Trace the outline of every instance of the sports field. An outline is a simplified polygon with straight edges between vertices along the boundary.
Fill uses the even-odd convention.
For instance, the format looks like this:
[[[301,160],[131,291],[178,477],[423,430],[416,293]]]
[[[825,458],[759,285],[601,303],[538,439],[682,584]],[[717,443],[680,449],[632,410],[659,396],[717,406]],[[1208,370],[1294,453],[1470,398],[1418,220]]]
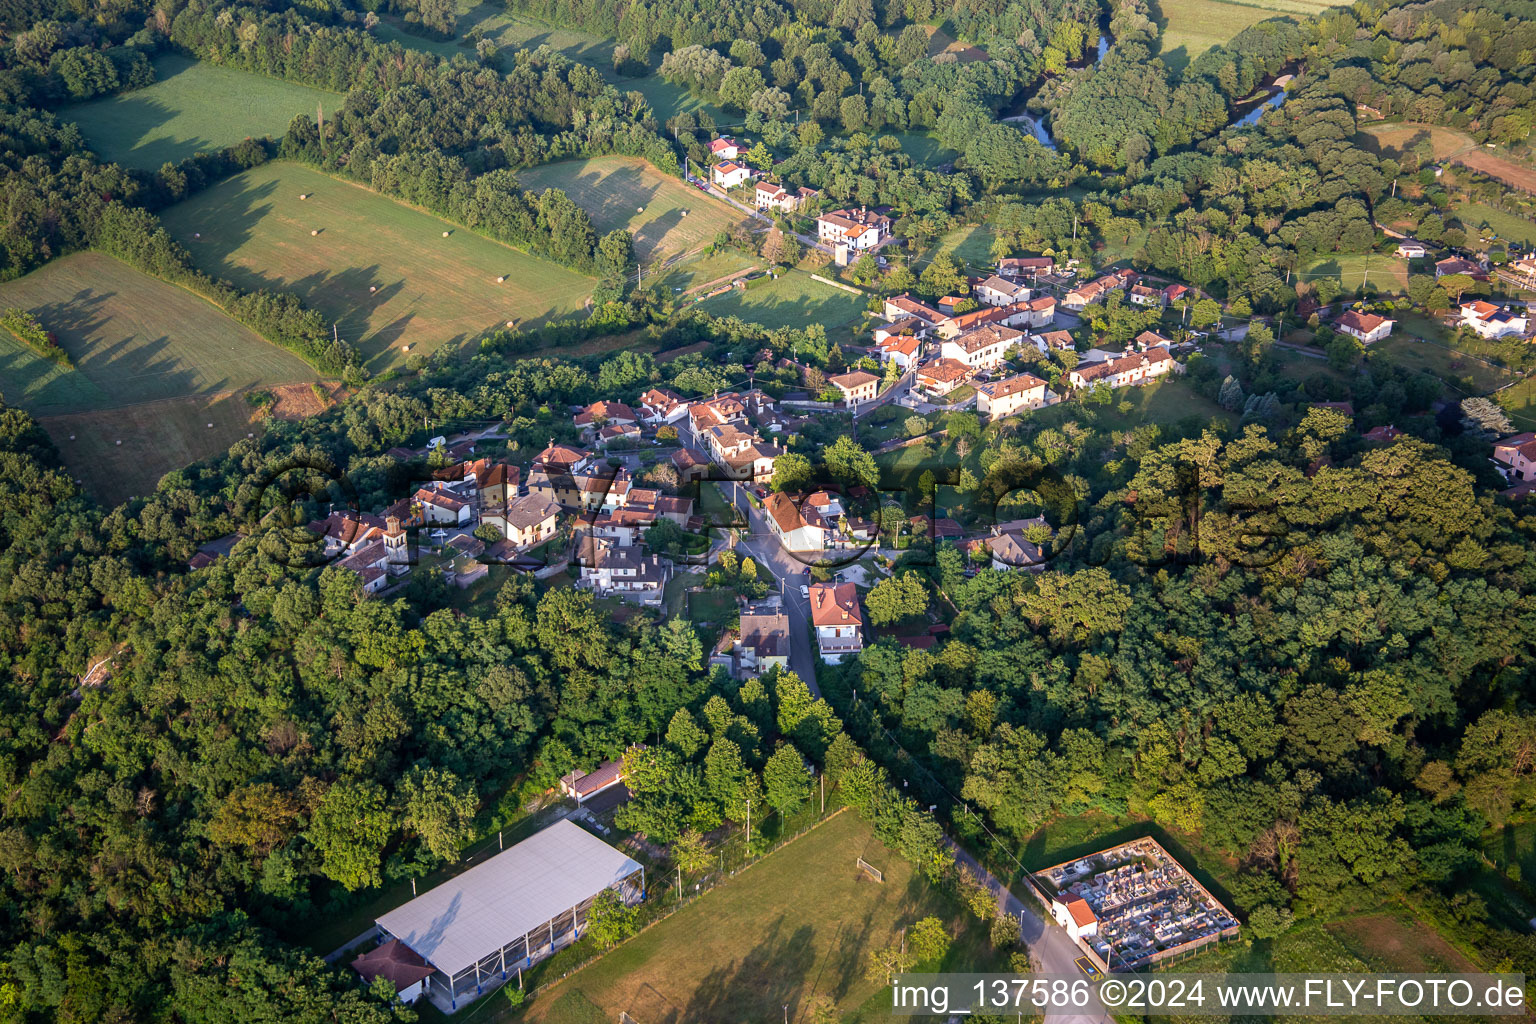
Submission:
[[[1326,278],[1332,279],[1348,292],[1360,287],[1362,283],[1368,283],[1378,292],[1384,294],[1406,294],[1409,261],[1392,255],[1370,254],[1346,254],[1326,257],[1315,261],[1297,275],[1299,281],[1312,282]]]
[[[1245,28],[1268,19],[1288,15],[1311,15],[1334,5],[1313,0],[1263,0],[1259,2],[1238,2],[1234,0],[1158,0],[1153,6],[1154,17],[1163,25],[1161,56],[1175,71],[1181,71],[1186,64],[1211,47],[1227,43]]]
[[[9,401],[39,415],[114,409],[141,403],[315,378],[313,370],[297,357],[269,343],[194,294],[149,277],[108,256],[85,251],[59,259],[18,280],[0,284],[0,308],[16,306],[30,310],[54,334],[77,368],[72,372],[38,356],[0,331],[0,387]]]
[[[590,159],[558,162],[520,171],[517,177],[525,189],[537,191],[559,187],[588,212],[600,234],[620,227],[633,233],[638,254],[646,263],[658,257],[695,250],[746,218],[738,210],[673,177],[664,175],[642,159],[620,156],[608,156]]]
[[[529,1004],[524,1021],[566,1024],[589,1020],[614,1021],[622,1010],[642,1024],[694,1021],[804,1021],[811,996],[825,996],[836,1002],[840,1020],[889,1020],[889,1006],[864,1007],[878,987],[864,979],[867,951],[897,942],[901,928],[928,914],[939,915],[951,924],[951,935],[962,920],[957,910],[897,856],[886,849],[852,812],[844,812],[762,860],[668,919],[541,994]],[[947,970],[989,970],[992,965],[952,953]],[[884,871],[884,883],[872,882],[854,866],[860,855]],[[967,922],[967,932],[981,932],[981,925]]]
[[[180,55],[165,54],[154,60],[158,82],[146,88],[61,109],[60,118],[77,123],[90,146],[105,159],[133,168],[155,170],[167,161],[176,162],[201,152],[221,149],[250,137],[283,135],[295,115],[306,114],[313,118],[319,105],[328,113],[340,107],[341,95],[203,63]]]
[[[362,348],[368,369],[378,371],[403,362],[410,355],[469,341],[510,320],[525,328],[556,316],[580,311],[593,286],[592,280],[356,186],[296,164],[277,162],[238,175],[161,214],[167,230],[188,248],[199,268],[248,288],[285,287],[335,321],[342,337]]]
[[[865,298],[816,281],[804,271],[791,271],[753,289],[738,289],[703,302],[702,307],[713,315],[724,317],[733,315],[770,329],[788,326],[802,327],[817,321],[830,330],[849,325],[858,320],[867,305]]]

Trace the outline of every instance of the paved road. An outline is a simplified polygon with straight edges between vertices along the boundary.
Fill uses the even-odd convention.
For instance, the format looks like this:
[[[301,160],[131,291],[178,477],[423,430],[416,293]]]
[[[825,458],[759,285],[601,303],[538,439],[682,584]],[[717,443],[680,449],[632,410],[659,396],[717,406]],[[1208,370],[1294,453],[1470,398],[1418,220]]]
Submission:
[[[802,596],[800,588],[810,582],[806,564],[786,550],[768,526],[762,511],[752,506],[741,487],[720,483],[722,489],[748,522],[750,528],[742,530],[738,551],[751,555],[761,571],[767,571],[777,584],[790,622],[791,645],[790,668],[805,681],[814,696],[820,696],[815,671],[817,657],[813,648],[814,641],[810,623],[810,607],[808,599]]]
[[[951,843],[951,847],[958,863],[968,866],[998,894],[1001,912],[1021,921],[1021,936],[1029,949],[1041,974],[1082,975],[1075,962],[1082,952],[1061,927],[1044,919],[1036,911],[1039,906],[1032,898],[1028,906],[976,861],[974,857],[958,845]],[[1045,1014],[1047,1024],[1113,1024],[1108,1014],[1058,1012]]]

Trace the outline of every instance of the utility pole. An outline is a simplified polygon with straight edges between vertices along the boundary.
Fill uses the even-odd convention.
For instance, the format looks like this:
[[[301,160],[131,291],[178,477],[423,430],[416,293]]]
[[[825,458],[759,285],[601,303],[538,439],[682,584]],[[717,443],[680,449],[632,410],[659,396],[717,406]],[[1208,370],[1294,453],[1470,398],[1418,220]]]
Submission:
[[[680,869],[680,864],[677,868],[677,876],[678,884],[679,900],[681,901],[683,892]]]
[[[748,854],[750,854],[751,826],[751,802],[749,799],[746,803],[747,812],[746,825],[746,839],[748,850]]]
[[[820,786],[820,814],[824,814],[825,808],[825,778],[824,772],[819,776]]]

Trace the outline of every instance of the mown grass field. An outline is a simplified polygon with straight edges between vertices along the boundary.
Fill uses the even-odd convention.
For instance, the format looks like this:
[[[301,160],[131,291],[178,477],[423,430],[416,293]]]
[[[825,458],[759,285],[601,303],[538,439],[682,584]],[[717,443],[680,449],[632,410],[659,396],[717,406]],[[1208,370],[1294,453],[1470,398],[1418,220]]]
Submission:
[[[738,290],[707,300],[701,305],[715,316],[735,316],[771,329],[788,326],[803,327],[812,322],[822,323],[829,331],[854,324],[861,316],[866,306],[865,298],[813,280],[808,272],[790,271],[776,279],[752,289]]]
[[[518,177],[525,190],[561,189],[590,214],[600,234],[620,227],[634,234],[637,254],[645,261],[700,248],[746,218],[738,210],[673,177],[664,175],[642,159],[620,156],[611,156],[560,162],[520,171]]]
[[[265,427],[243,392],[226,392],[144,403],[114,409],[40,417],[40,423],[55,443],[66,466],[91,496],[110,508],[133,496],[151,493],[164,474],[227,450],[230,445],[250,434],[259,435]]]
[[[991,252],[994,235],[992,229],[987,224],[961,226],[945,235],[934,248],[935,255],[939,252],[949,252],[958,263],[962,262],[974,274],[984,276],[995,270],[996,262]]]
[[[1367,281],[1380,294],[1405,294],[1408,282],[1409,261],[1391,255],[1371,254],[1347,254],[1326,257],[1315,261],[1297,275],[1299,281],[1308,283],[1330,278],[1346,291],[1352,292]]]
[[[338,94],[208,64],[175,54],[163,54],[154,61],[158,82],[143,89],[64,108],[59,117],[78,124],[88,143],[102,157],[130,168],[155,170],[167,161],[176,162],[201,152],[221,149],[249,137],[282,136],[295,115],[306,114],[313,118],[319,105],[329,114],[341,106],[342,97]]]
[[[299,165],[278,162],[236,176],[161,214],[167,230],[189,249],[197,266],[246,288],[285,287],[335,321],[342,336],[362,348],[369,370],[379,371],[401,363],[409,355],[467,342],[511,320],[523,328],[581,309],[593,286],[592,279],[450,224],[368,190]]]
[[[1454,204],[1453,210],[1472,236],[1477,237],[1482,225],[1486,224],[1489,229],[1500,238],[1529,245],[1536,244],[1536,221],[1531,220],[1481,203],[1464,203]]]
[[[149,277],[108,256],[87,252],[61,258],[20,279],[0,285],[0,306],[28,308],[57,338],[76,366],[72,372],[36,355],[5,332],[0,332],[0,388],[11,402],[39,415],[94,411],[187,396],[314,379],[315,371],[300,359],[266,341],[192,293]]]
[[[965,932],[945,964],[945,970],[989,970],[994,957],[975,942],[982,927],[967,920],[904,861],[884,847],[852,812],[844,812],[759,862],[684,909],[538,996],[521,1019],[552,1024],[615,1020],[622,1010],[644,1024],[681,1024],[686,1021],[804,1021],[809,999],[820,995],[834,1000],[841,1020],[889,1020],[889,1007],[864,975],[867,951],[899,941],[899,930],[925,915],[938,915]],[[884,884],[865,878],[854,864],[860,855],[885,871]]]
[[[1318,0],[1257,0],[1253,2],[1238,0],[1160,0],[1153,5],[1154,16],[1163,27],[1161,57],[1177,72],[1210,47],[1227,43],[1245,28],[1271,18],[1289,15],[1303,16],[1316,13],[1334,5]]]

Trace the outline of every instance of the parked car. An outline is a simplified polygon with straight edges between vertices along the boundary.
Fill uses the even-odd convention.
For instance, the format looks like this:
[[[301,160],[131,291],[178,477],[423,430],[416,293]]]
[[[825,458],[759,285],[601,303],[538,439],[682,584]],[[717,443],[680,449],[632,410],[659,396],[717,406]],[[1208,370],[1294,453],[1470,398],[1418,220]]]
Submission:
[[[808,599],[809,595],[809,586],[803,584],[800,588],[800,592],[803,599]]]

